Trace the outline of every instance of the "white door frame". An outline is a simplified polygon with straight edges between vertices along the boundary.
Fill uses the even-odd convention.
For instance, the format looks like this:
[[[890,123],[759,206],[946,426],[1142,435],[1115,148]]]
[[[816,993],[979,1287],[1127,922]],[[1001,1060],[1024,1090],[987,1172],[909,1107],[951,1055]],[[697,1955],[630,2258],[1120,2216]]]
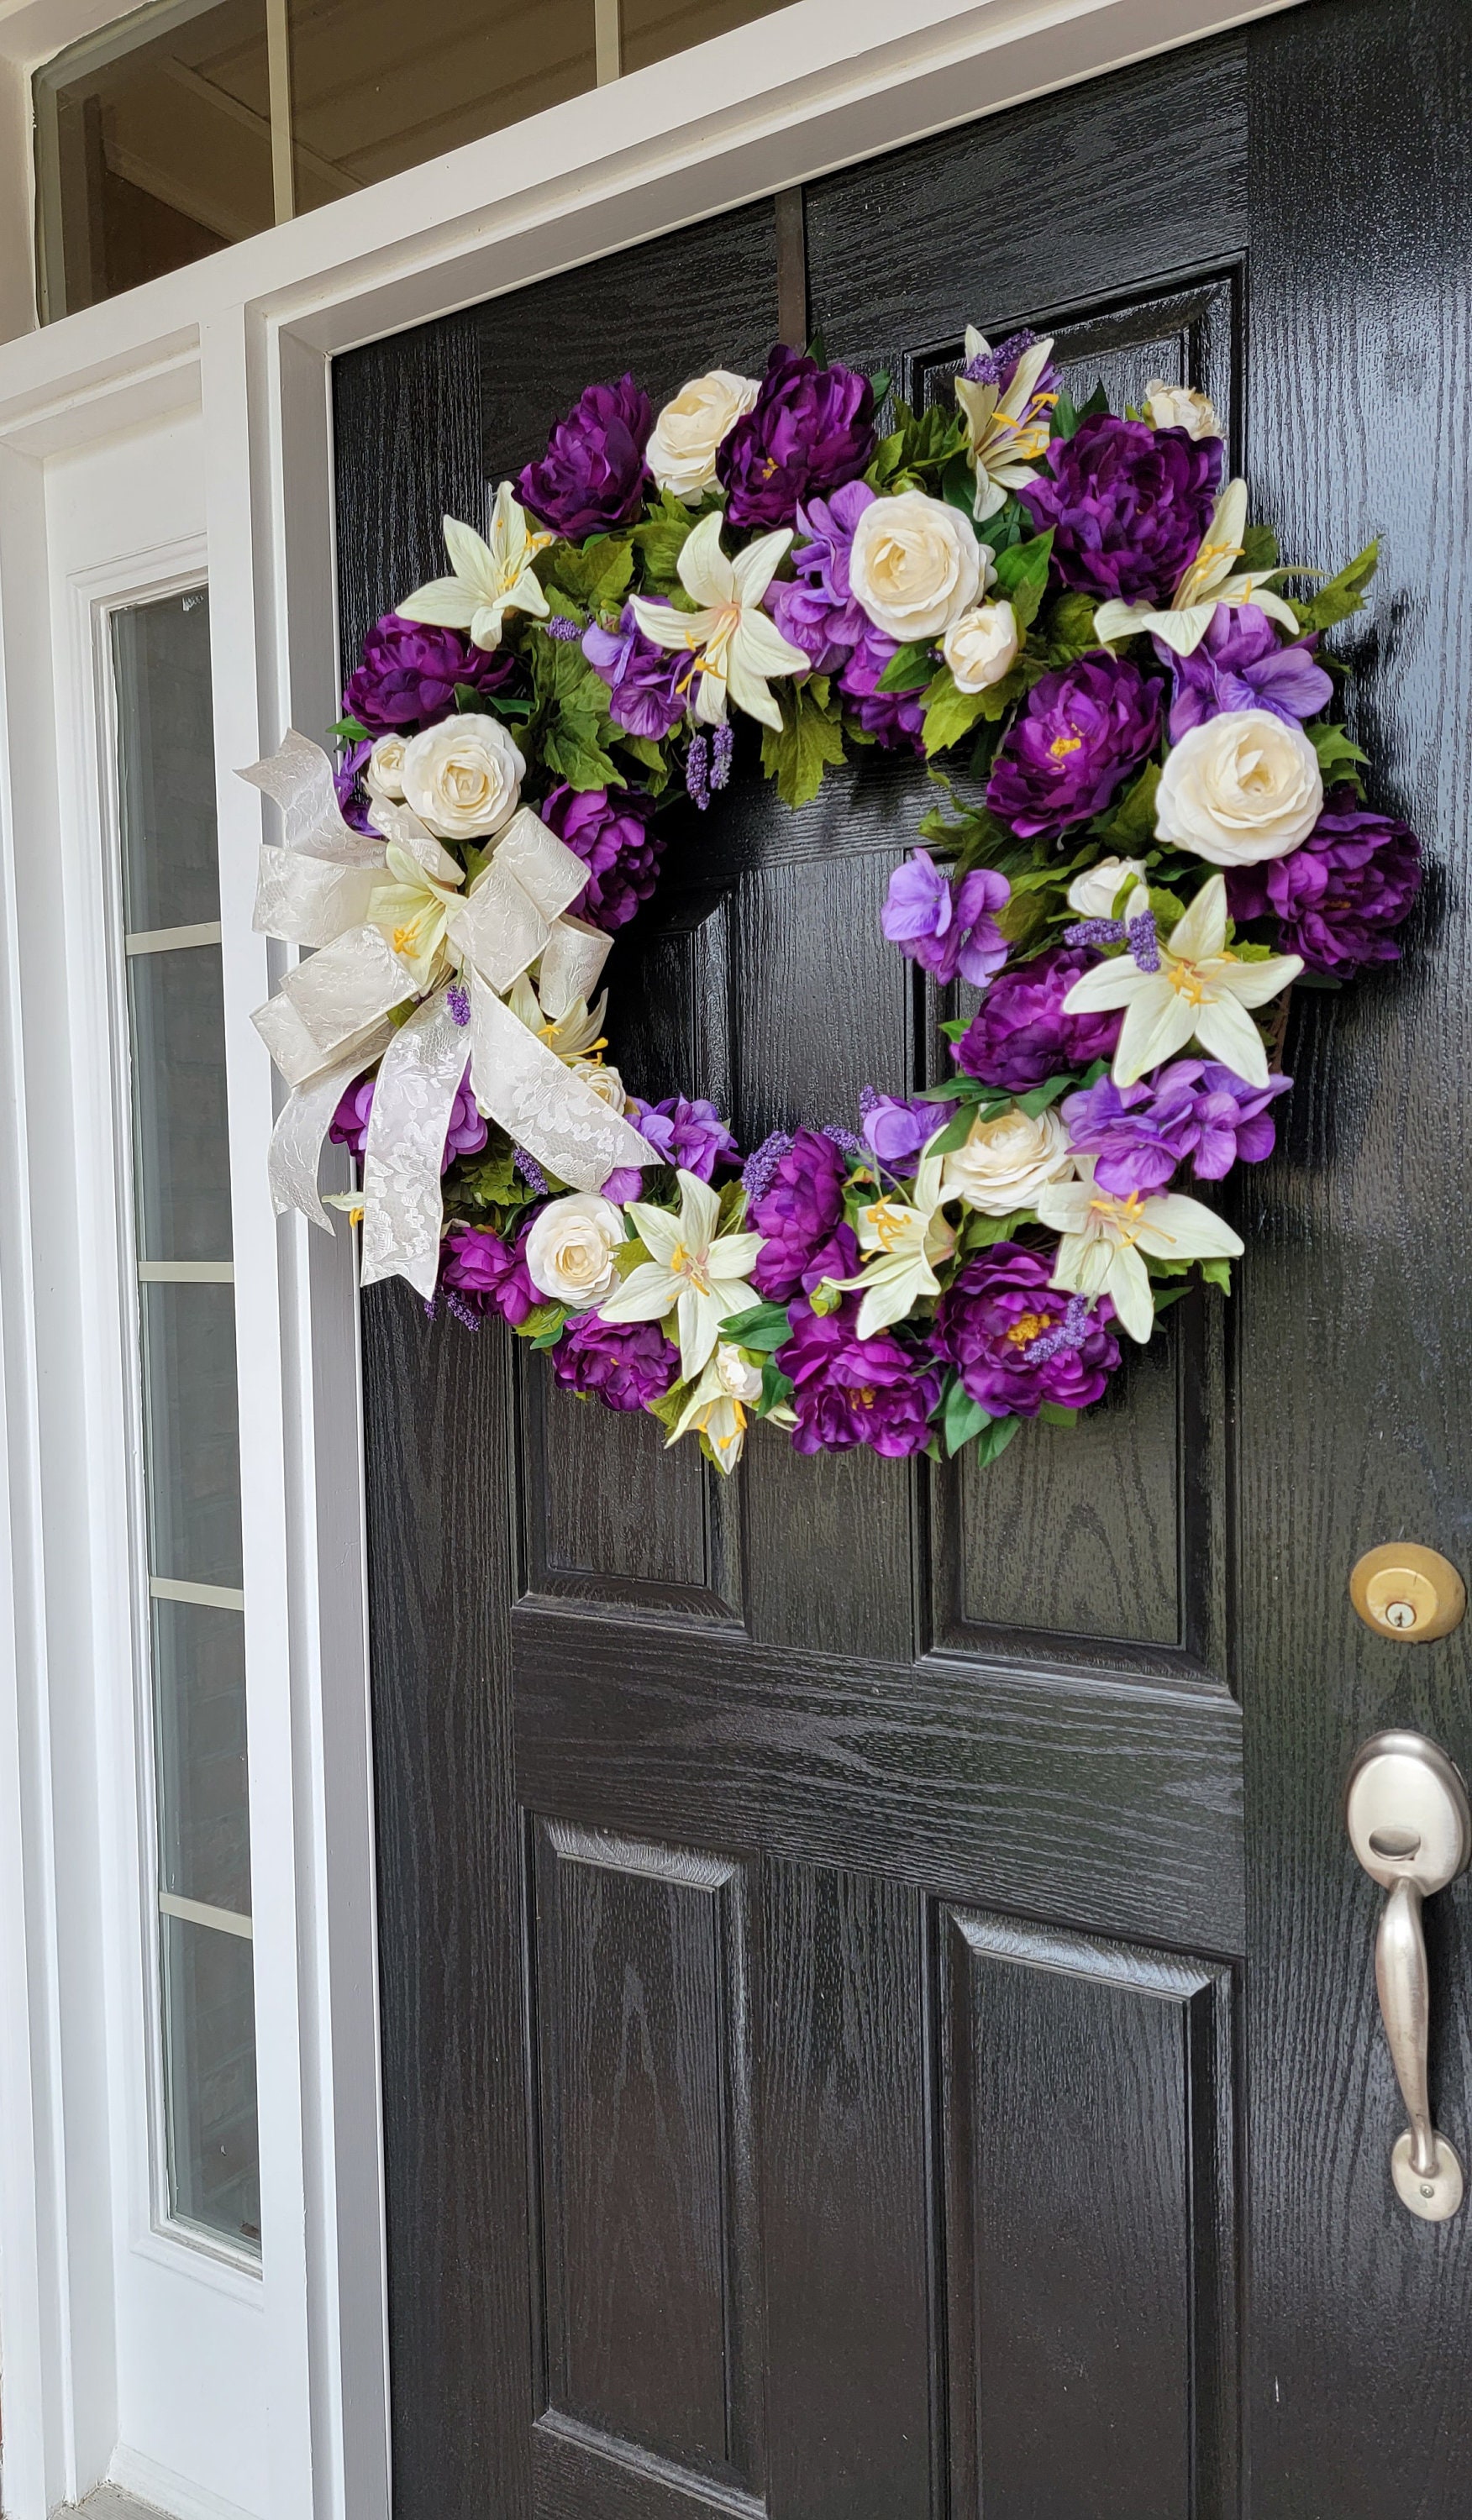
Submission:
[[[110,1990],[104,1869],[77,1874],[68,1849],[117,1842],[119,1777],[95,1676],[78,1689],[69,1608],[116,1504],[99,1471],[54,1509],[45,1472],[86,1422],[58,1284],[57,1190],[86,1177],[75,1116],[112,1090],[92,1071],[67,1124],[57,1079],[102,1058],[95,1017],[61,1023],[34,933],[44,851],[97,782],[74,777],[75,656],[43,627],[79,574],[74,551],[63,565],[47,487],[78,453],[196,416],[203,442],[203,534],[211,592],[246,1541],[253,1859],[263,2177],[263,2353],[239,2374],[249,2421],[270,2428],[269,2482],[250,2498],[253,2520],[388,2520],[385,2283],[356,1310],[347,1248],[271,1214],[263,1171],[273,1088],[248,1015],[276,976],[276,952],[250,931],[259,799],[230,775],[296,724],[314,731],[338,712],[328,363],[335,353],[943,128],[1294,4],[1284,0],[910,0],[901,31],[894,0],[801,0],[756,29],[716,40],[2,347],[0,359],[0,1034],[14,1086],[0,1107],[0,1501],[11,1547],[0,1554],[0,2344],[6,2520],[40,2520],[108,2472],[191,2520],[224,2520],[237,2509],[177,2458],[139,2451],[117,2351],[120,2162],[104,2100],[132,2016]],[[78,0],[28,0],[20,18],[42,55],[70,28]],[[72,1268],[81,1356],[117,1292]],[[115,585],[127,538],[91,559]]]

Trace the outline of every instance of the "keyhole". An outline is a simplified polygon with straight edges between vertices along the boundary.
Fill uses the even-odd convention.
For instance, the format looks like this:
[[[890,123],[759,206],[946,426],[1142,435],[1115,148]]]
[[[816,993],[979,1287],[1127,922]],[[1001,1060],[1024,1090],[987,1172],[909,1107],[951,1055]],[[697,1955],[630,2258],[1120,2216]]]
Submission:
[[[1369,1843],[1372,1852],[1386,1860],[1403,1860],[1412,1857],[1419,1851],[1421,1840],[1419,1833],[1408,1829],[1389,1827],[1370,1832]]]

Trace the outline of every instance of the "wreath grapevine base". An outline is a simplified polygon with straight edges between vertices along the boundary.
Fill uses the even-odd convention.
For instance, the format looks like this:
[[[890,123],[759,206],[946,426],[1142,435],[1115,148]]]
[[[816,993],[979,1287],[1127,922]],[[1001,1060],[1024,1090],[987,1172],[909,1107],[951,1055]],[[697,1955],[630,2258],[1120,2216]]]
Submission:
[[[1284,993],[1392,960],[1420,878],[1418,843],[1403,823],[1369,806],[1320,634],[1361,608],[1377,546],[1296,601],[1270,529],[1251,523],[1208,399],[1157,381],[1123,418],[1062,391],[1048,339],[968,337],[954,402],[875,425],[888,382],[777,347],[760,382],[722,371],[693,381],[657,415],[631,378],[590,387],[494,507],[487,536],[446,519],[450,570],[375,625],[345,693],[338,766],[299,735],[247,774],[284,808],[282,845],[262,848],[256,926],[312,951],[254,1018],[291,1090],[270,1151],[275,1201],[330,1225],[315,1178],[328,1137],[360,1160],[361,1188],[332,1201],[361,1220],[363,1282],[398,1273],[472,1328],[492,1312],[551,1356],[557,1380],[617,1410],[644,1409],[730,1471],[755,1418],[784,1427],[797,1449],[996,1457],[1026,1419],[1070,1423],[1194,1280],[1226,1289],[1240,1238],[1198,1192],[1272,1149]],[[655,891],[668,804],[713,805],[745,720],[759,729],[761,770],[796,808],[859,745],[923,755],[939,795],[888,888],[884,933],[969,1011],[946,1026],[955,1074],[918,1097],[866,1091],[854,1127],[805,1126],[743,1154],[708,1101],[642,1102],[606,1060],[599,977],[611,940]]]

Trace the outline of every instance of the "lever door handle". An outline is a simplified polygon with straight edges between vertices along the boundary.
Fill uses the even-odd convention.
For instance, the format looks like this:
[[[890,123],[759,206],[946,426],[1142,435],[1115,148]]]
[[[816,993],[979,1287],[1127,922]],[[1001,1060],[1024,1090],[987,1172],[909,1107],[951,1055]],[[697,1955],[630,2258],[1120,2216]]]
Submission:
[[[1403,2203],[1422,2220],[1441,2221],[1455,2213],[1463,2199],[1463,2168],[1454,2147],[1433,2125],[1428,2087],[1429,1980],[1422,1918],[1422,1902],[1459,1876],[1472,1857],[1472,1811],[1460,1774],[1438,1745],[1413,1732],[1388,1732],[1366,1741],[1356,1756],[1347,1790],[1347,1822],[1352,1845],[1362,1867],[1388,1893],[1376,1939],[1376,1980],[1386,2036],[1410,2123],[1391,2149],[1392,2179]]]

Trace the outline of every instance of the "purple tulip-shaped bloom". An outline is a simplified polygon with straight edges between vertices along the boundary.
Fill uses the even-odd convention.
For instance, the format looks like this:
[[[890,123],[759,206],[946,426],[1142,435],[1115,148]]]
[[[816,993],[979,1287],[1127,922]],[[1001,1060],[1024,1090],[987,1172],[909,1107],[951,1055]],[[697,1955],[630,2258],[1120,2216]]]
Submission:
[[[588,883],[571,906],[571,914],[612,933],[628,922],[655,890],[664,842],[654,827],[654,799],[638,789],[577,791],[560,784],[538,807],[541,819],[588,868]]]
[[[376,735],[412,730],[435,723],[455,710],[457,685],[469,685],[481,696],[502,690],[516,671],[516,657],[504,649],[492,652],[476,648],[457,630],[418,623],[391,613],[378,620],[365,642],[361,660],[348,680],[343,695],[345,712]]]
[[[1103,654],[1086,654],[1065,667],[1045,675],[1031,689],[1023,708],[998,748],[988,785],[987,803],[991,812],[1025,838],[1055,837],[1071,825],[1103,811],[1123,782],[1154,748],[1159,730],[1162,687],[1127,660]]]
[[[826,1276],[841,1277],[857,1271],[857,1246],[844,1221],[844,1189],[849,1166],[848,1154],[831,1139],[819,1131],[800,1130],[770,1172],[766,1188],[750,1201],[747,1228],[763,1236],[762,1247],[751,1271],[751,1282],[763,1297],[784,1303],[801,1289],[808,1292]]]
[[[573,1317],[551,1356],[557,1382],[580,1394],[597,1396],[609,1408],[621,1412],[639,1410],[664,1397],[679,1374],[679,1353],[657,1323],[608,1324],[595,1311]]]
[[[659,742],[686,716],[688,700],[689,657],[684,652],[668,652],[647,638],[637,625],[630,606],[623,606],[619,632],[610,632],[594,621],[583,634],[581,646],[584,656],[610,688],[609,711],[615,722],[633,735]]]
[[[933,1361],[888,1333],[860,1339],[855,1329],[861,1297],[851,1293],[832,1314],[815,1315],[805,1302],[793,1306],[791,1340],[777,1351],[776,1365],[793,1382],[794,1449],[803,1454],[848,1451],[862,1446],[887,1459],[905,1459],[923,1451],[931,1439],[930,1418],[939,1397],[942,1375]]]
[[[1158,1191],[1188,1157],[1198,1179],[1221,1179],[1236,1161],[1260,1162],[1272,1152],[1276,1134],[1270,1104],[1290,1088],[1291,1080],[1278,1074],[1260,1090],[1219,1062],[1182,1058],[1157,1070],[1152,1076],[1121,1090],[1108,1077],[1065,1100],[1061,1107],[1074,1146],[1096,1158],[1095,1177],[1102,1189],[1120,1197]]]
[[[654,418],[649,398],[627,374],[620,382],[588,385],[569,413],[553,427],[544,458],[524,468],[518,484],[521,502],[555,532],[574,541],[630,520],[638,515],[648,481],[644,456]]]
[[[1006,962],[1009,947],[993,918],[1011,896],[1008,880],[993,869],[977,868],[953,879],[937,867],[927,851],[919,847],[892,875],[881,921],[884,933],[943,986],[960,977],[982,989]]]
[[[857,722],[885,747],[923,751],[924,705],[921,690],[881,694],[878,685],[899,644],[867,623],[839,678],[839,689],[851,703]]]
[[[845,665],[870,626],[851,588],[850,563],[854,526],[876,495],[866,482],[854,479],[826,499],[814,498],[797,510],[800,540],[792,554],[793,579],[774,579],[763,602],[783,634],[809,656],[813,673],[832,674]]]
[[[1019,1093],[1114,1054],[1123,1018],[1117,1012],[1065,1014],[1062,1004],[1077,979],[1100,958],[1084,948],[1053,948],[1027,964],[1004,970],[994,982],[952,1055],[961,1070],[984,1083]]]
[[[1420,844],[1406,824],[1363,805],[1348,782],[1333,788],[1316,825],[1301,847],[1283,859],[1228,875],[1228,903],[1235,920],[1274,915],[1279,922],[1278,950],[1301,955],[1308,968],[1338,976],[1400,958],[1394,932],[1413,907],[1421,879]]]
[[[1119,1343],[1110,1333],[1114,1308],[1106,1295],[1091,1303],[1049,1286],[1054,1257],[1003,1240],[970,1258],[939,1302],[931,1338],[936,1355],[954,1366],[967,1395],[994,1416],[1035,1417],[1042,1404],[1081,1409],[1098,1401],[1120,1361]]]
[[[368,836],[376,836],[368,820],[368,798],[362,784],[362,778],[372,751],[372,740],[361,740],[346,746],[334,769],[334,787],[344,818],[352,829]]]
[[[457,1222],[449,1227],[441,1243],[440,1289],[456,1297],[459,1307],[481,1315],[494,1310],[514,1329],[545,1299],[533,1284],[525,1262],[525,1244],[533,1215],[529,1211],[509,1242],[487,1229]]]
[[[1173,745],[1190,729],[1225,711],[1263,708],[1293,724],[1321,711],[1332,696],[1332,680],[1313,656],[1313,637],[1280,645],[1277,627],[1258,607],[1218,605],[1203,641],[1189,656],[1179,657],[1158,637],[1153,643],[1158,656],[1173,675],[1174,695],[1169,716],[1169,735]]]
[[[1064,584],[1103,600],[1148,598],[1159,605],[1168,601],[1203,540],[1220,479],[1222,448],[1220,439],[1194,440],[1182,428],[1160,429],[1102,413],[1082,423],[1071,438],[1054,438],[1047,455],[1048,470],[1019,492],[1037,531],[1054,528],[1053,563]]]
[[[779,344],[773,348],[754,408],[730,429],[716,453],[716,471],[727,495],[727,516],[732,526],[763,528],[794,524],[800,503],[832,492],[864,472],[874,452],[873,392],[869,381],[838,363],[827,366]]]
[[[912,1162],[931,1136],[952,1119],[957,1104],[885,1096],[866,1086],[860,1093],[863,1139],[878,1163],[890,1171]]]

